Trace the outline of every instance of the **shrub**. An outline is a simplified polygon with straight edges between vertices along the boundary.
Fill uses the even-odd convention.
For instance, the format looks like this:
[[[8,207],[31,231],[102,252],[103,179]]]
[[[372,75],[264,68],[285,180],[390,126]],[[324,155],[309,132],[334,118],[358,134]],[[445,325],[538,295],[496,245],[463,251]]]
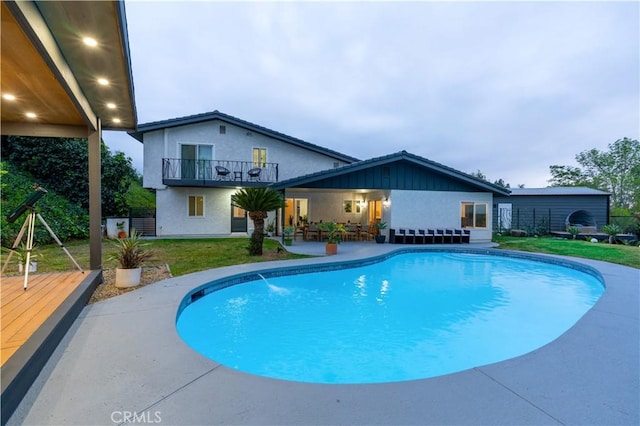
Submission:
[[[567,227],[567,232],[572,235],[572,239],[576,239],[577,236],[580,232],[580,228],[576,226],[571,226]]]
[[[49,190],[47,194],[35,204],[36,209],[61,241],[87,238],[89,234],[89,219],[87,211]],[[26,213],[13,223],[6,222],[6,216],[23,202],[30,195],[35,180],[28,173],[21,173],[3,161],[1,167],[9,172],[3,176],[3,185],[1,201],[1,208],[4,213],[0,219],[0,234],[2,246],[8,247],[13,244],[26,218]],[[34,241],[42,245],[54,242],[48,231],[38,222],[35,227]]]
[[[621,233],[621,227],[616,224],[608,224],[603,226],[601,230],[609,236],[609,244],[613,244],[615,240],[615,236],[620,233]]]

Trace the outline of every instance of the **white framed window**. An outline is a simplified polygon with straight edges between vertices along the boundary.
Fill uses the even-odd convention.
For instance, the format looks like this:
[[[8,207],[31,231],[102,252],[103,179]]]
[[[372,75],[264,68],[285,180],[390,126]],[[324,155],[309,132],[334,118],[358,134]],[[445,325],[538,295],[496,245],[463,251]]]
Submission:
[[[253,163],[254,167],[258,167],[262,168],[266,167],[267,159],[267,149],[265,148],[253,148]]]
[[[189,195],[188,198],[188,217],[204,217],[204,196],[200,195]]]
[[[487,228],[488,204],[486,203],[462,202],[461,205],[461,228]]]

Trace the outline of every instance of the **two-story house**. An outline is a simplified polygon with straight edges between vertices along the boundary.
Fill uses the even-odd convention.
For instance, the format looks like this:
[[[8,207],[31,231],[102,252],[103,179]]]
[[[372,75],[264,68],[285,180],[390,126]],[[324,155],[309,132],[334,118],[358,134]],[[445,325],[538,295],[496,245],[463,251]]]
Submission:
[[[340,167],[358,161],[357,159],[266,128],[217,111],[138,125],[137,130],[129,134],[143,143],[143,186],[156,190],[156,236],[228,235],[235,232],[246,233],[252,225],[244,210],[231,206],[231,196],[240,187],[264,186],[310,173]],[[306,216],[308,205],[302,200],[288,200],[286,216],[290,218]]]
[[[211,236],[250,232],[252,224],[244,211],[231,205],[231,197],[240,187],[269,186],[283,193],[286,201],[284,209],[271,213],[266,223],[273,222],[280,231],[284,225],[299,225],[303,222],[334,221],[367,225],[383,219],[392,227],[438,227],[471,229],[471,241],[487,241],[491,239],[492,207],[494,195],[508,196],[508,190],[443,165],[404,151],[368,160],[360,160],[219,112],[213,112],[138,125],[137,132],[129,133],[144,144],[144,187],[157,190],[156,236]]]

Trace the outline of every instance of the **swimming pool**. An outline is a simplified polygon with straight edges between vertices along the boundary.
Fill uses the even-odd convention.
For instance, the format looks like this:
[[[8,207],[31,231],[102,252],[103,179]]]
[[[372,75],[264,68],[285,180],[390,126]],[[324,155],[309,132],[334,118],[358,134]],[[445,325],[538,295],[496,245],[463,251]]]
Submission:
[[[211,283],[186,297],[176,322],[178,333],[187,344],[204,355],[231,368],[274,378],[319,383],[379,383],[433,377],[504,360],[524,354],[551,342],[568,329],[593,306],[604,290],[601,278],[587,270],[525,259],[455,251],[437,252],[430,251],[398,254],[349,265],[332,265],[338,269],[318,271],[318,266],[300,271],[292,270],[262,271],[264,278],[254,274]]]

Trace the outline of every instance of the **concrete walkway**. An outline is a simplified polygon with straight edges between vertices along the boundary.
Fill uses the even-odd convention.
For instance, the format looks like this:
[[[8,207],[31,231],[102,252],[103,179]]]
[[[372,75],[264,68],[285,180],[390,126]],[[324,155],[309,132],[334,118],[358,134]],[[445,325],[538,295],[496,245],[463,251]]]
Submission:
[[[605,278],[607,289],[596,305],[572,328],[552,343],[521,357],[436,378],[396,383],[364,385],[325,385],[291,382],[255,376],[231,370],[194,352],[178,336],[175,329],[176,314],[182,298],[199,285],[233,274],[284,266],[343,261],[389,252],[404,246],[363,243],[342,243],[337,256],[236,266],[205,271],[163,281],[87,307],[76,321],[9,422],[13,425],[94,425],[134,423],[151,423],[168,425],[241,424],[475,424],[513,424],[636,425],[640,423],[639,364],[639,302],[640,270],[602,262],[573,259],[598,269]],[[325,250],[321,243],[296,242],[291,251],[320,254]],[[467,243],[464,248],[483,247]]]

